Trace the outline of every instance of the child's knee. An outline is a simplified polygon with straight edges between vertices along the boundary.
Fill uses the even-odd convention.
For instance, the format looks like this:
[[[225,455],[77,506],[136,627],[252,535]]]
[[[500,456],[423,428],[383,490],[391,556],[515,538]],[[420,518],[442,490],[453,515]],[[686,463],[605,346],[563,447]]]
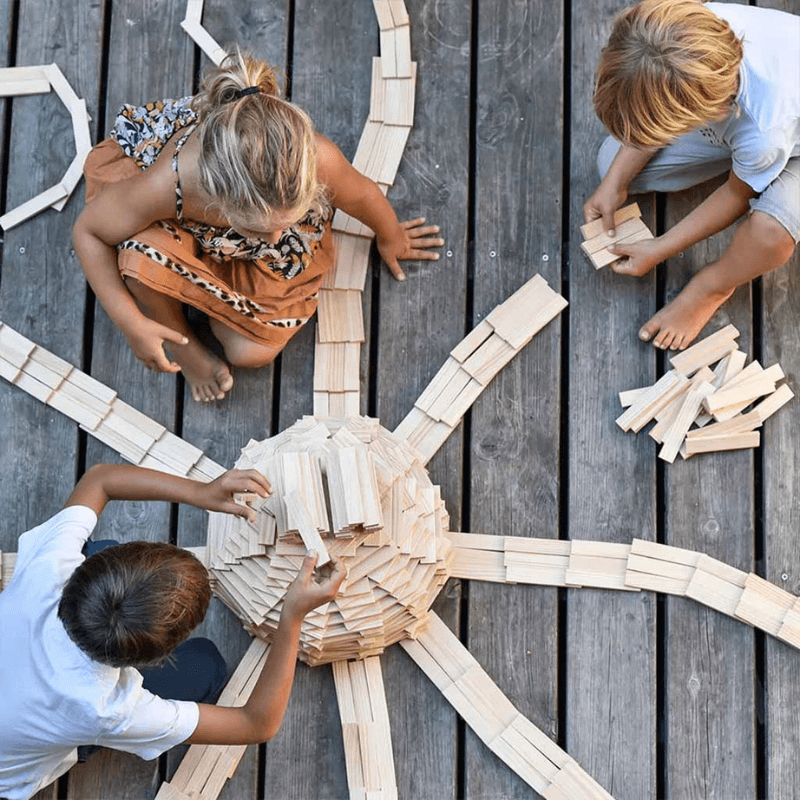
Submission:
[[[774,217],[764,212],[754,211],[750,218],[752,233],[760,245],[769,255],[770,260],[779,265],[786,263],[794,253],[795,247],[795,242],[792,236],[784,226]]]
[[[224,350],[227,360],[231,365],[246,368],[259,368],[267,366],[273,362],[281,349],[265,346],[249,341],[235,341],[224,344]]]

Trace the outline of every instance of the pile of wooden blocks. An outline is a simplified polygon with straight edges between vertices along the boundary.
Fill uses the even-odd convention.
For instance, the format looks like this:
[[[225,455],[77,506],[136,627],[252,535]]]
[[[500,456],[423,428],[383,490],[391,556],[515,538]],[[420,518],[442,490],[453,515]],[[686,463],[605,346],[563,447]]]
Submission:
[[[745,367],[746,354],[737,348],[735,340],[739,333],[733,325],[729,325],[669,359],[672,367],[655,385],[620,393],[621,404],[628,409],[615,421],[624,430],[638,432],[651,421],[657,421],[648,434],[662,446],[658,457],[672,463],[679,452],[685,459],[697,453],[758,447],[760,443],[759,427],[795,395],[787,384],[776,385],[785,376],[779,364],[764,369],[757,360]],[[760,400],[750,411],[744,411]]]
[[[361,344],[365,339],[361,298],[369,265],[373,230],[341,211],[337,211],[332,222],[336,254],[333,268],[327,275],[319,296],[314,380],[314,414],[341,417],[358,415],[360,411],[360,366]],[[394,181],[413,122],[415,96],[416,64],[411,61],[409,17],[403,0],[373,0],[379,24],[381,55],[373,60],[370,111],[352,162],[354,167],[377,183],[385,194]]]
[[[588,800],[614,800],[574,760],[518,711],[459,640],[435,614],[431,614],[428,628],[414,641],[404,641],[400,644],[483,742],[546,800],[574,800],[579,797]]]
[[[216,800],[226,782],[233,774],[246,750],[247,745],[222,746],[216,745],[191,745],[171,780],[160,787],[155,800]],[[264,667],[270,647],[259,639],[254,639],[219,698],[217,705],[227,707],[241,707],[247,702]]]
[[[35,344],[0,321],[0,376],[79,423],[80,427],[119,452],[124,458],[137,465],[199,480],[212,480],[224,472],[224,468],[207,458],[200,449],[169,432],[166,428],[120,400],[115,392],[69,363]]]
[[[83,165],[92,147],[91,141],[90,122],[85,100],[78,97],[56,64],[34,66],[0,68],[0,97],[49,93],[53,88],[71,116],[76,154],[60,182],[38,194],[0,217],[0,225],[4,230],[8,230],[49,207],[61,211],[82,177]]]
[[[347,777],[350,798],[397,800],[397,790],[388,712],[380,662],[375,656],[359,661],[340,661],[332,665],[343,735]]]
[[[637,539],[630,544],[577,540],[540,539],[451,532],[450,577],[507,583],[520,583],[564,587],[590,587],[630,591],[648,590],[688,597],[763,630],[796,647],[800,647],[800,599],[752,573],[748,574],[701,553]]]
[[[417,452],[424,464],[430,459],[458,424],[461,418],[498,372],[548,323],[566,307],[567,301],[550,287],[540,275],[536,275],[504,302],[488,314],[465,339],[452,350],[448,359],[417,400],[414,407],[394,431],[395,435],[409,442]]]
[[[614,217],[614,235],[610,236],[604,231],[602,219],[594,220],[581,226],[581,232],[585,240],[581,246],[595,268],[599,269],[624,257],[610,252],[608,248],[612,245],[619,244],[629,244],[654,238],[652,233],[641,219],[641,212],[637,204],[633,203],[616,211]]]
[[[273,494],[265,501],[254,497],[250,504],[259,511],[256,524],[227,514],[210,514],[206,560],[216,581],[215,593],[238,615],[253,634],[269,640],[277,627],[285,593],[297,574],[308,549],[318,550],[321,564],[330,554],[344,559],[349,575],[337,599],[307,615],[301,634],[301,659],[311,665],[378,654],[397,640],[416,635],[448,574],[449,541],[446,537],[449,521],[438,487],[433,485],[413,449],[380,426],[377,420],[358,417],[341,419],[306,417],[271,440],[248,442],[236,466],[261,470],[273,485]]]

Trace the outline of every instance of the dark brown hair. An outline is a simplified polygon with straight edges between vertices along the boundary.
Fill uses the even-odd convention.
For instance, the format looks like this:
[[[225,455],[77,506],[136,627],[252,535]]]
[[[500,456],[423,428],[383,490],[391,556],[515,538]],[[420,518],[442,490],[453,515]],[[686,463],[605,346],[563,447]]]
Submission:
[[[135,542],[106,548],[87,558],[73,573],[65,585],[57,612],[68,634],[78,647],[95,660],[116,667],[132,666],[137,667],[154,666],[165,662],[176,646],[184,641],[205,616],[211,596],[207,570],[192,553],[166,543]]]

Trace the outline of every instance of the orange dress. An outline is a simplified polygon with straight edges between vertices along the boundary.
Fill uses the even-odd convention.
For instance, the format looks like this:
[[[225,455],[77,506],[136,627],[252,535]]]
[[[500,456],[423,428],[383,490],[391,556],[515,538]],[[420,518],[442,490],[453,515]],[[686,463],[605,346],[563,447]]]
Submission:
[[[245,238],[230,228],[222,229],[184,219],[179,178],[176,183],[176,218],[157,222],[116,246],[120,273],[135,279],[157,291],[191,305],[258,343],[282,348],[316,310],[318,290],[333,262],[333,247],[330,223],[333,209],[327,204],[319,211],[310,211],[300,222],[285,230],[277,244]],[[191,97],[157,102],[143,107],[123,106],[109,138],[96,146],[88,156],[84,169],[87,184],[86,197],[88,203],[106,185],[129,177],[153,164],[166,141],[183,127],[188,129],[177,142],[172,164],[177,176],[177,155],[196,124],[197,115],[190,107]]]

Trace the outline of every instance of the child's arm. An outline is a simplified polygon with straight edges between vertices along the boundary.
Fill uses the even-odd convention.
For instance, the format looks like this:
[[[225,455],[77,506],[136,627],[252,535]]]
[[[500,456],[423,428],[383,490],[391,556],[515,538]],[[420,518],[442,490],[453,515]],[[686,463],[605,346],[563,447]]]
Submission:
[[[176,372],[180,367],[167,359],[162,346],[165,340],[179,345],[187,342],[183,335],[145,316],[126,287],[118,271],[115,245],[143,230],[156,221],[173,217],[175,212],[174,178],[164,163],[157,162],[153,167],[135,176],[109,185],[83,209],[73,229],[74,246],[87,279],[99,301],[112,320],[122,331],[135,355],[147,365],[166,372]]]
[[[731,171],[728,180],[678,223],[661,236],[655,239],[629,245],[619,244],[610,247],[611,252],[628,257],[612,263],[611,268],[617,273],[638,276],[644,275],[656,265],[704,239],[728,227],[747,211],[750,198],[756,196],[754,190],[740,179]]]
[[[658,151],[658,148],[637,148],[623,144],[615,157],[607,173],[594,193],[583,206],[586,223],[602,217],[604,228],[610,235],[614,235],[614,212],[627,200],[627,188],[632,179],[639,173]]]
[[[99,516],[109,500],[149,500],[185,503],[209,510],[225,512],[254,519],[256,514],[252,509],[234,502],[232,494],[242,492],[255,492],[265,498],[271,493],[271,487],[267,479],[256,470],[229,470],[211,483],[203,483],[131,465],[98,464],[87,470],[66,502],[65,507],[79,505],[90,507]]]
[[[285,597],[279,625],[262,672],[249,699],[244,706],[236,708],[199,704],[199,723],[186,743],[228,745],[261,743],[271,738],[278,732],[289,700],[297,658],[298,644],[303,617],[314,608],[334,598],[346,574],[345,567],[340,559],[332,557],[333,570],[329,577],[317,584],[312,577],[317,554],[311,553],[304,561],[298,576],[289,588]]]
[[[336,145],[324,136],[317,134],[318,150],[318,171],[320,179],[331,191],[333,205],[359,220],[375,231],[379,252],[396,279],[401,280],[405,279],[398,260],[437,260],[440,254],[431,252],[429,248],[442,246],[445,242],[440,238],[425,238],[440,231],[438,226],[421,227],[425,221],[423,217],[400,223],[392,207],[375,182],[358,172],[344,157]]]

